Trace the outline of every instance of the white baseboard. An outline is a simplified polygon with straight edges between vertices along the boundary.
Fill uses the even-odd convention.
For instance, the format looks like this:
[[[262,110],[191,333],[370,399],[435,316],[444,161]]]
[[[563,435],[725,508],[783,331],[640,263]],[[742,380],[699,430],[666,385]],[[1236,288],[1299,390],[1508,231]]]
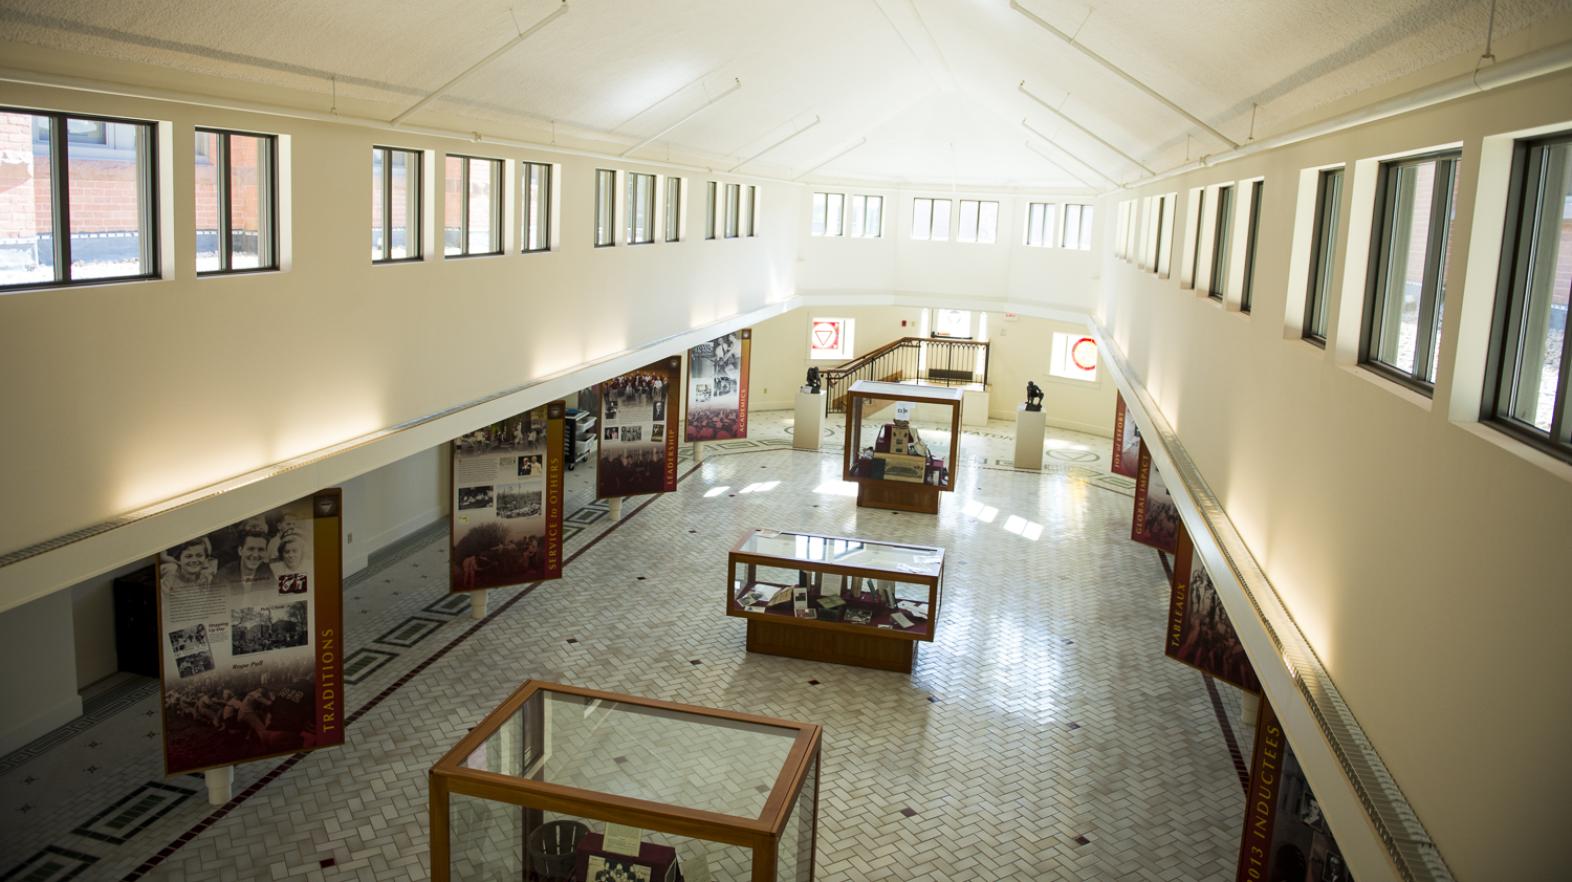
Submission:
[[[0,731],[0,756],[9,753],[52,731],[57,728],[76,719],[82,715],[82,701],[79,695],[72,694],[52,707],[27,720]]]
[[[343,575],[346,577],[360,571],[369,565],[369,557],[384,548],[428,526],[447,515],[441,509],[432,507],[356,545],[353,550],[346,548],[343,560]]]

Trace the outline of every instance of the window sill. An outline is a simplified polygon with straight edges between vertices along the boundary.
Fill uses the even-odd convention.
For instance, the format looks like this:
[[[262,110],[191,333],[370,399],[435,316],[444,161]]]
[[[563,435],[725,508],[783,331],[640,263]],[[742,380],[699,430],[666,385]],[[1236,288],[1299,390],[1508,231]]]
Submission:
[[[281,272],[278,266],[230,270],[197,271],[198,280],[211,279],[219,279],[232,277],[263,274]]]
[[[1411,404],[1428,413],[1433,410],[1433,398],[1413,389],[1402,383],[1367,365],[1339,365],[1341,369]]]
[[[416,257],[401,258],[372,261],[372,266],[386,266],[416,264],[424,262],[424,257],[418,256]]]
[[[165,277],[161,275],[141,275],[121,277],[84,279],[61,282],[50,282],[28,285],[17,285],[0,288],[0,296],[25,293],[68,290],[95,287],[164,281]]]
[[[476,258],[501,257],[505,255],[503,251],[478,253],[464,254],[443,254],[443,260],[452,260],[456,259],[460,260]]]
[[[1567,483],[1572,483],[1572,463],[1558,457],[1520,439],[1510,431],[1497,427],[1493,422],[1479,421],[1457,421],[1452,423],[1462,430],[1483,440],[1511,454]]]

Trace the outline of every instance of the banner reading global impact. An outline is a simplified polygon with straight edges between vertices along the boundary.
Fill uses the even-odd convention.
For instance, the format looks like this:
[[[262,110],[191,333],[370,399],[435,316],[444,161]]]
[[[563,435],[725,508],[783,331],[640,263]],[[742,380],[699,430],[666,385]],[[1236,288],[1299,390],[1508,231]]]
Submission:
[[[450,590],[467,592],[562,577],[562,546],[565,405],[558,400],[462,436],[452,444],[453,500],[451,522]]]
[[[1139,453],[1132,533],[1133,540],[1173,554],[1176,549],[1180,524],[1177,508],[1158,470],[1152,462],[1146,446],[1142,444]]]
[[[1260,693],[1260,685],[1238,636],[1195,549],[1190,536],[1181,523],[1173,565],[1169,622],[1164,652],[1170,657],[1247,691]]]
[[[597,498],[608,498],[674,491],[677,483],[678,405],[681,357],[671,356],[602,383],[600,387],[600,418],[596,427],[602,433],[597,453]]]
[[[1116,411],[1111,466],[1111,472],[1129,477],[1136,477],[1141,441],[1139,430],[1135,422],[1129,415],[1121,393],[1116,393]]]
[[[748,401],[748,383],[751,348],[751,329],[743,329],[694,347],[688,351],[685,434],[686,442],[739,439],[747,437]]]
[[[342,655],[341,588],[341,492],[332,488],[171,547],[160,557],[157,578],[166,775],[174,775],[344,743],[344,696],[338,673]]]
[[[1273,709],[1263,694],[1260,703],[1246,807],[1246,816],[1236,877],[1237,882],[1353,882],[1353,878]]]

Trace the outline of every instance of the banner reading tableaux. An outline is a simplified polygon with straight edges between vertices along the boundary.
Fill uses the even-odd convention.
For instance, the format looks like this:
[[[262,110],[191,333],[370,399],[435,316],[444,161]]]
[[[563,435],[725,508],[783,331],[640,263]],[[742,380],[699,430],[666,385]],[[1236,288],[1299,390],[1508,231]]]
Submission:
[[[157,579],[166,774],[173,775],[344,743],[344,696],[338,672],[342,654],[341,587],[341,492],[332,488],[174,546],[160,556]]]
[[[1172,554],[1176,551],[1180,522],[1177,508],[1158,470],[1152,462],[1149,452],[1143,443],[1139,452],[1132,533],[1133,540]]]
[[[558,400],[462,436],[452,443],[452,472],[454,492],[451,521],[450,591],[479,590],[558,578],[562,576],[562,545],[565,405]]]
[[[1141,442],[1141,436],[1134,420],[1129,414],[1121,393],[1116,393],[1116,410],[1111,467],[1113,473],[1136,478]]]
[[[1291,747],[1267,699],[1261,698],[1246,806],[1246,815],[1236,878],[1237,882],[1353,882],[1353,878]]]
[[[678,398],[681,364],[681,356],[671,356],[600,384],[600,418],[597,423],[602,435],[597,454],[597,499],[674,491],[677,483]]]
[[[751,348],[751,329],[743,329],[694,347],[688,351],[685,434],[686,442],[739,439],[747,437],[748,401],[748,382]]]
[[[1179,528],[1172,575],[1170,612],[1165,651],[1168,656],[1246,691],[1260,693],[1260,685],[1237,634],[1195,549],[1191,538],[1181,523]]]

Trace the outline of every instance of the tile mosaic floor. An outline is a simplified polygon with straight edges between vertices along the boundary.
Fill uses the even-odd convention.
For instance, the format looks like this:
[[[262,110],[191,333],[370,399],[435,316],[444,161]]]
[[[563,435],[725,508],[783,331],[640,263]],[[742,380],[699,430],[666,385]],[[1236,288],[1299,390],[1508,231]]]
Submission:
[[[95,697],[85,717],[0,760],[0,880],[129,879],[427,879],[425,771],[521,680],[531,677],[822,723],[826,729],[817,861],[819,880],[1224,879],[1232,873],[1244,798],[1228,737],[1248,757],[1250,731],[1238,725],[1239,693],[1162,656],[1167,585],[1157,554],[1128,540],[1131,481],[1107,473],[1107,439],[1050,429],[1043,474],[1009,469],[1013,425],[997,421],[963,434],[959,485],[937,518],[856,508],[839,478],[840,429],[827,429],[821,454],[790,450],[790,413],[754,414],[750,440],[711,446],[697,467],[686,447],[678,492],[628,501],[620,524],[611,525],[604,503],[589,504],[567,517],[567,578],[535,587],[492,591],[488,619],[471,620],[466,598],[445,595],[445,521],[381,554],[344,586],[352,721],[344,748],[239,767],[233,803],[214,811],[198,776],[162,777],[155,684],[130,680]],[[719,588],[730,543],[751,526],[783,527],[943,545],[952,549],[937,640],[922,647],[912,676],[746,654],[741,620],[723,616]]]

